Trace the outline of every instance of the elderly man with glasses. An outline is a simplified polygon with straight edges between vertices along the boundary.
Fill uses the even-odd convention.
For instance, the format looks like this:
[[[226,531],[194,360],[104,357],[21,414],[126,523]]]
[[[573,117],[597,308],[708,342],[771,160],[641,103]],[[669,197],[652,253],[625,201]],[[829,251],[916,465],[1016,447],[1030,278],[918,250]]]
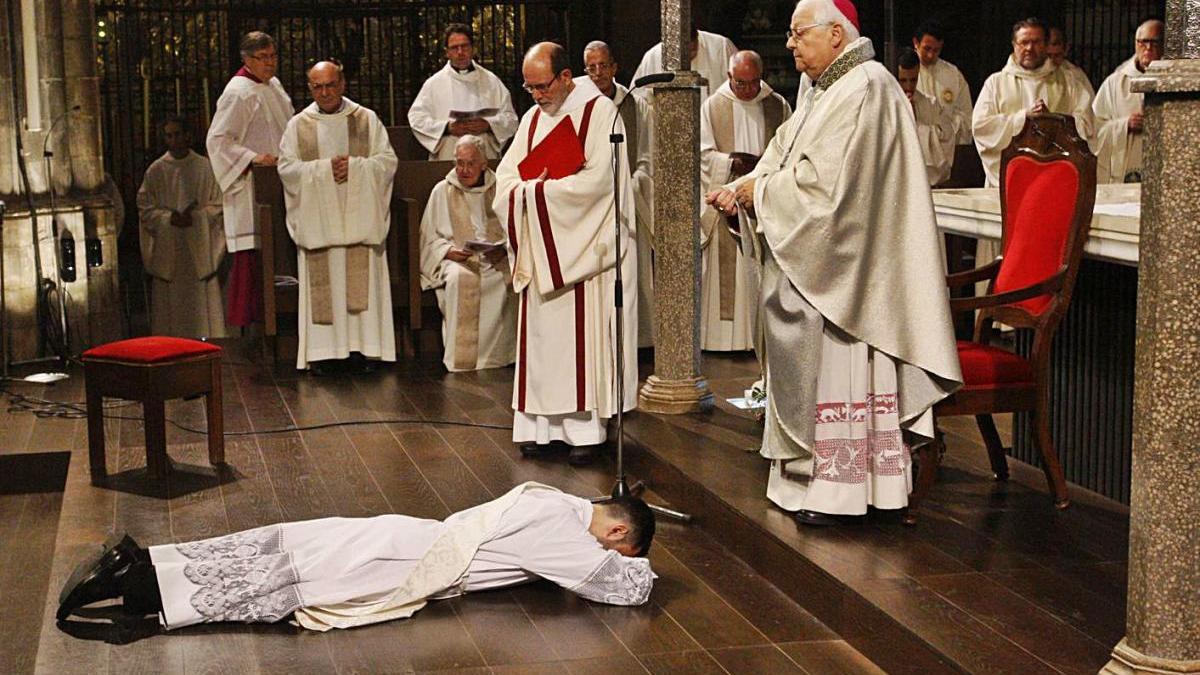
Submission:
[[[1131,92],[1131,80],[1143,73],[1150,63],[1163,57],[1163,21],[1152,19],[1140,24],[1135,35],[1135,54],[1116,69],[1102,84],[1093,104],[1097,132],[1094,146],[1097,156],[1097,181],[1103,183],[1141,182],[1143,140],[1143,94]]]

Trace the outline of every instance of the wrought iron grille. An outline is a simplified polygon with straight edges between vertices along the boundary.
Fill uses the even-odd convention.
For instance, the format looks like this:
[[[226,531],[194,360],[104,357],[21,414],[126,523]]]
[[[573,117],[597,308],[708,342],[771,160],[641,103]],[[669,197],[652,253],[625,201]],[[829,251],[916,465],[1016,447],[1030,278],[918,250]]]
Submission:
[[[530,43],[555,38],[571,51],[569,0],[533,0],[481,3],[399,0],[101,0],[96,3],[98,65],[105,115],[103,126],[107,169],[116,179],[130,202],[146,168],[163,150],[155,125],[168,115],[179,114],[195,123],[197,148],[203,144],[203,134],[224,85],[241,63],[236,44],[245,32],[262,29],[277,38],[281,58],[277,75],[298,109],[309,102],[305,81],[305,69],[317,60],[334,56],[344,64],[348,82],[347,95],[377,112],[385,124],[404,123],[406,110],[425,79],[443,65],[442,30],[451,22],[469,23],[475,32],[476,60],[499,76],[513,92],[514,103],[522,105],[519,68],[522,53]]]

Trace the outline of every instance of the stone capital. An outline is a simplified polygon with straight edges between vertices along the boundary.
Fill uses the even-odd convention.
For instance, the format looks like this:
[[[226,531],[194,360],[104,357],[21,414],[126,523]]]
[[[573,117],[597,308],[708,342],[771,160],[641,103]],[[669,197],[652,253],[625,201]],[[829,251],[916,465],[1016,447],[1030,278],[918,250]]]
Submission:
[[[1200,93],[1200,59],[1180,59],[1178,60],[1163,60],[1152,62],[1142,75],[1131,80],[1131,91],[1138,93],[1157,94],[1175,94]]]
[[[1113,650],[1111,660],[1099,671],[1101,675],[1171,675],[1181,674],[1194,675],[1200,674],[1200,661],[1178,661],[1149,656],[1141,653],[1128,645],[1127,639],[1123,638]]]

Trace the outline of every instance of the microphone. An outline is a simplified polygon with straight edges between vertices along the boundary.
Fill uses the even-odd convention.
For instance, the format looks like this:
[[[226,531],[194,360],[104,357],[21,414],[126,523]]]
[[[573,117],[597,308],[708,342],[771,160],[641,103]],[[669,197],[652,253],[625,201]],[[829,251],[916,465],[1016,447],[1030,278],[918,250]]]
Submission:
[[[633,81],[633,88],[637,88],[656,83],[666,83],[675,80],[675,73],[671,72],[663,72],[643,76]]]
[[[48,158],[53,156],[53,153],[48,150],[48,144],[58,124],[64,120],[71,113],[81,110],[81,105],[75,105],[61,112],[52,122],[51,126],[43,140],[43,156]]]

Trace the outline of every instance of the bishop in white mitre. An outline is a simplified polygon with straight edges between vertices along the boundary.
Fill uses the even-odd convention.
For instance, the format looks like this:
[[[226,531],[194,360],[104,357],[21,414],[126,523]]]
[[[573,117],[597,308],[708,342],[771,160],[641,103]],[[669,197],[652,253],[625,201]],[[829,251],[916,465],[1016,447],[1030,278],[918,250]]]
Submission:
[[[173,116],[161,124],[168,151],[148,167],[137,196],[140,219],[139,238],[144,267],[151,280],[150,326],[152,334],[185,337],[225,337],[226,329],[217,271],[226,251],[222,215],[221,193],[208,160],[192,151],[190,131],[184,120]]]
[[[528,51],[522,64],[526,86],[536,104],[522,118],[515,140],[498,166],[495,209],[507,222],[514,291],[520,295],[516,378],[514,384],[514,442],[521,443],[524,455],[548,453],[554,440],[573,446],[570,460],[577,464],[591,461],[595,446],[606,441],[606,423],[618,410],[617,367],[623,368],[623,410],[635,408],[637,380],[636,351],[637,303],[637,261],[632,191],[625,158],[617,156],[622,195],[620,219],[621,259],[617,260],[610,128],[622,129],[615,107],[587,77],[572,78],[567,55],[560,45],[542,42]],[[617,334],[614,286],[617,263],[621,265],[623,285],[622,332]],[[622,360],[617,360],[617,340],[621,340]]]
[[[763,64],[760,56],[754,51],[739,51],[730,58],[726,79],[701,106],[701,183],[705,193],[751,172],[777,130],[791,115],[791,107],[762,78]],[[755,263],[744,256],[737,242],[726,230],[725,217],[711,208],[703,208],[701,220],[702,263],[700,349],[712,351],[742,351],[757,347],[757,325],[759,301],[759,281]]]
[[[227,283],[228,305],[228,323],[243,327],[261,319],[261,292],[258,254],[259,238],[252,166],[275,166],[283,132],[294,111],[290,97],[275,76],[278,58],[274,40],[266,33],[253,31],[241,38],[240,49],[243,65],[229,82],[218,100],[206,140],[208,155],[222,195],[227,249],[233,258]]]
[[[384,126],[372,111],[344,97],[345,81],[340,65],[323,61],[309,69],[307,82],[315,101],[289,122],[280,147],[279,174],[285,190],[288,231],[297,245],[299,286],[299,341],[296,368],[306,370],[313,362],[348,358],[353,352],[372,360],[396,361],[389,276],[384,244],[390,223],[390,198],[397,161]]]
[[[510,287],[510,270],[506,252],[507,234],[492,206],[496,195],[496,175],[487,166],[483,139],[468,134],[458,139],[454,167],[432,190],[422,219],[420,233],[420,264],[422,289],[434,289],[442,315],[443,363],[447,370],[454,372],[507,366],[514,362],[517,314],[517,299]]]
[[[972,104],[969,85],[960,70],[953,64],[940,57],[944,44],[944,32],[940,24],[931,21],[923,23],[913,34],[913,49],[919,57],[919,68],[917,91],[945,107],[950,113],[954,121],[955,131],[955,143],[960,144],[970,144],[972,139]]]
[[[474,61],[473,32],[468,25],[455,23],[448,26],[444,34],[447,61],[444,67],[425,81],[409,110],[408,119],[414,135],[429,152],[431,160],[453,160],[457,138],[470,133],[484,140],[487,158],[498,158],[502,147],[513,135],[518,121],[508,90],[496,75]]]
[[[1131,92],[1131,80],[1142,75],[1151,62],[1163,58],[1163,23],[1158,20],[1147,20],[1138,27],[1135,37],[1135,55],[1120,65],[1102,84],[1093,102],[1096,127],[1096,135],[1093,147],[1097,156],[1097,182],[1105,183],[1140,182],[1143,157],[1143,94]]]

